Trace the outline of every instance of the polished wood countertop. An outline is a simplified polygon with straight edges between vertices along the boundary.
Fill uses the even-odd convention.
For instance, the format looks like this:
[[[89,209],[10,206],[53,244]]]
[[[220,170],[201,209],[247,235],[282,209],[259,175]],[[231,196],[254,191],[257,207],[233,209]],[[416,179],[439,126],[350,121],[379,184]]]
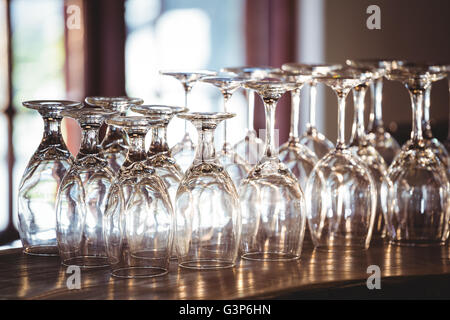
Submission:
[[[0,251],[0,299],[170,299],[242,299],[279,298],[283,299],[334,298],[402,298],[415,297],[450,298],[450,250],[447,246],[423,248],[400,247],[380,243],[363,252],[323,252],[307,248],[303,252],[300,261],[279,263],[240,260],[236,268],[210,271],[200,271],[178,268],[175,261],[171,263],[170,272],[165,276],[148,279],[118,279],[111,277],[108,270],[81,270],[81,289],[68,290],[66,283],[69,276],[57,257],[36,257],[23,254],[21,249],[12,249]],[[368,290],[366,283],[369,276],[367,269],[371,265],[378,265],[381,271],[381,290]]]

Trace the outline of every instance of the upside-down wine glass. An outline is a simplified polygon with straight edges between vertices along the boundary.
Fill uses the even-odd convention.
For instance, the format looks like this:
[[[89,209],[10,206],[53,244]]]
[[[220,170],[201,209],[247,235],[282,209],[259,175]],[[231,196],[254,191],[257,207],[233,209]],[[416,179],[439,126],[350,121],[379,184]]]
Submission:
[[[189,95],[192,89],[194,84],[203,77],[208,76],[212,76],[218,73],[214,71],[204,70],[178,70],[172,71],[169,70],[165,71],[160,71],[160,75],[170,76],[175,78],[180,81],[183,86],[185,95],[184,103],[184,107],[189,109],[188,105],[188,101]],[[182,140],[178,143],[172,147],[171,151],[173,157],[184,172],[185,172],[192,162],[195,154],[195,146],[189,134],[187,127],[187,122],[185,122],[185,134]]]
[[[56,221],[55,208],[57,192],[63,178],[73,161],[73,157],[67,148],[61,133],[62,111],[80,108],[81,102],[58,100],[23,101],[24,106],[38,111],[44,120],[44,134],[40,144],[27,165],[19,186],[18,203],[19,232],[23,247],[23,252],[31,255],[54,256],[58,255],[56,235]]]
[[[370,85],[370,88],[372,100],[367,131],[369,135],[369,141],[375,148],[383,158],[388,166],[392,163],[393,160],[400,150],[400,146],[393,136],[385,130],[382,117],[383,81],[385,76],[392,70],[396,69],[405,62],[400,60],[376,59],[364,59],[356,60],[348,59],[346,62],[349,66],[373,69],[384,69],[384,74],[373,80]]]
[[[282,71],[282,70],[270,73],[271,76],[276,76],[283,77],[298,84],[296,89],[290,91],[291,97],[291,108],[290,129],[288,141],[279,147],[279,158],[289,169],[294,174],[298,180],[302,191],[304,193],[306,189],[306,184],[308,177],[318,160],[315,154],[307,147],[299,143],[299,133],[298,126],[299,122],[300,100],[300,93],[303,85],[311,79],[311,71],[306,68],[299,69],[294,72]],[[310,233],[308,227],[305,227],[305,233],[303,247],[312,245]]]
[[[423,133],[424,95],[427,89],[431,84],[433,78],[441,77],[442,73],[409,64],[399,69],[391,71],[388,75],[388,79],[402,82],[410,92],[412,107],[412,130],[410,140],[394,160],[389,169],[388,175],[393,185],[393,199],[391,203],[392,207],[386,221],[388,234],[391,243],[396,245],[417,246],[443,245],[448,237],[448,230],[450,206],[449,199],[449,183],[445,165],[439,158],[424,138]]]
[[[313,75],[309,83],[309,119],[305,133],[299,138],[299,144],[304,145],[314,152],[318,159],[322,158],[326,154],[334,148],[333,143],[326,138],[323,134],[319,132],[316,126],[316,107],[317,85],[317,81],[315,78],[322,75],[325,75],[329,72],[337,69],[342,66],[338,64],[309,64],[287,63],[282,65],[282,70],[295,73],[302,72],[302,70],[308,70]]]
[[[438,157],[445,165],[447,167],[447,171],[450,178],[449,158],[449,154],[444,144],[434,137],[432,132],[430,118],[431,96],[432,83],[444,79],[446,75],[445,70],[445,66],[440,65],[426,64],[415,64],[405,63],[404,66],[405,68],[409,68],[413,67],[431,71],[429,79],[431,84],[425,89],[424,98],[423,105],[424,103],[423,116],[423,137],[425,141],[428,145],[427,147],[432,149],[433,151]],[[402,148],[408,149],[408,142]]]
[[[284,77],[288,80],[296,83],[297,87],[293,90],[290,91],[291,97],[291,112],[289,137],[287,142],[280,146],[279,151],[279,158],[297,178],[303,193],[305,190],[306,182],[310,173],[318,160],[315,154],[307,147],[299,143],[299,134],[298,130],[300,101],[300,93],[303,86],[306,83],[311,80],[311,73],[306,69],[294,72],[282,71],[269,73],[272,76]],[[309,233],[307,229],[305,233]]]
[[[244,88],[247,98],[248,103],[247,106],[247,118],[248,122],[244,138],[236,143],[233,147],[236,153],[242,157],[246,161],[248,165],[253,166],[260,160],[264,152],[264,143],[258,136],[254,128],[255,93],[252,90]],[[227,72],[232,73],[241,78],[248,79],[261,79],[267,76],[269,72],[276,70],[276,68],[268,67],[255,67],[247,66],[245,67],[234,67],[221,69],[221,72]]]
[[[130,107],[132,111],[143,115],[148,118],[155,120],[159,120],[159,124],[152,126],[150,130],[151,136],[151,140],[149,149],[147,153],[147,164],[152,167],[153,167],[156,173],[164,182],[168,191],[172,205],[175,206],[176,192],[183,176],[183,171],[172,156],[167,141],[167,128],[174,115],[179,113],[188,111],[186,108],[173,106],[161,105],[139,105],[141,106]],[[176,259],[176,255],[172,254],[170,259]]]
[[[217,158],[214,145],[214,132],[219,122],[235,116],[230,113],[191,112],[178,114],[180,118],[191,121],[198,131],[198,143],[194,160],[192,164],[186,172],[184,177],[179,186],[176,198],[175,212],[176,222],[176,232],[175,237],[178,262],[181,267],[195,269],[216,269],[234,267],[237,259],[241,232],[241,218],[238,195],[232,180]]]
[[[242,179],[246,177],[250,169],[245,160],[240,157],[232,148],[227,138],[227,122],[225,119],[224,124],[224,140],[223,145],[219,154],[219,161],[227,171],[236,187],[238,189]],[[223,75],[202,78],[200,81],[211,84],[219,88],[223,96],[224,106],[224,112],[227,113],[229,112],[228,104],[234,92],[241,86],[243,79],[237,77],[229,76]]]
[[[156,120],[161,120],[160,125],[152,126],[151,131],[151,140],[149,149],[147,153],[148,158],[147,163],[155,169],[156,173],[165,183],[169,193],[172,206],[175,206],[176,194],[184,173],[171,154],[171,150],[168,146],[167,139],[167,128],[174,115],[179,113],[188,111],[187,108],[163,105],[144,105],[133,107],[130,109],[135,112]],[[171,259],[176,259],[177,257],[172,249]]]
[[[241,250],[243,259],[265,261],[286,261],[298,259],[301,253],[305,229],[306,220],[304,195],[294,174],[279,160],[275,142],[275,113],[277,102],[286,91],[293,90],[298,87],[298,83],[289,81],[284,78],[265,78],[260,80],[249,80],[244,82],[244,86],[257,92],[264,102],[266,119],[266,132],[265,151],[264,155],[258,163],[249,173],[248,177],[242,181],[239,192],[242,216],[242,233]]]
[[[390,194],[392,190],[392,184],[387,175],[387,166],[383,158],[373,146],[370,142],[365,129],[364,119],[365,105],[365,97],[367,90],[374,79],[377,79],[384,74],[384,69],[376,69],[356,68],[361,72],[366,74],[366,80],[353,88],[354,112],[354,117],[351,140],[350,139],[349,149],[362,160],[371,174],[376,186],[377,194],[377,201],[374,225],[372,235],[372,243],[375,239],[377,241],[386,237],[385,217],[388,213],[389,206],[388,202]]]
[[[174,219],[173,210],[168,190],[164,182],[156,173],[155,169],[148,163],[145,147],[145,137],[150,127],[161,126],[161,120],[153,120],[147,117],[129,116],[118,116],[107,120],[108,125],[120,127],[127,133],[129,140],[129,150],[126,158],[111,189],[108,199],[105,217],[105,239],[107,246],[107,252],[112,269],[111,275],[121,278],[145,278],[159,276],[166,274],[168,270],[173,238]]]
[[[82,130],[82,141],[79,153],[62,181],[58,192],[56,210],[57,238],[60,257],[65,266],[75,265],[85,268],[96,268],[109,266],[104,235],[104,218],[107,206],[107,201],[115,176],[102,152],[97,133],[107,117],[117,114],[117,112],[96,108],[85,108],[63,112],[63,115],[77,120]]]
[[[128,146],[127,138],[123,131],[120,128],[108,126],[104,137],[101,143],[102,151],[101,151],[107,160],[112,170],[116,173],[120,168],[126,157]],[[107,110],[117,111],[120,115],[124,116],[131,105],[139,105],[143,103],[143,100],[139,98],[125,97],[108,97],[94,96],[85,98],[85,103],[93,107],[100,107]]]
[[[320,250],[332,251],[345,250],[363,250],[369,248],[374,223],[377,198],[376,186],[370,173],[360,158],[350,151],[345,142],[345,114],[346,98],[351,89],[365,81],[364,77],[361,73],[344,68],[332,72],[325,76],[316,78],[317,80],[332,88],[338,99],[338,134],[336,148],[320,159],[310,176],[307,183],[306,193],[309,197],[307,203],[307,211],[310,230],[314,245]]]

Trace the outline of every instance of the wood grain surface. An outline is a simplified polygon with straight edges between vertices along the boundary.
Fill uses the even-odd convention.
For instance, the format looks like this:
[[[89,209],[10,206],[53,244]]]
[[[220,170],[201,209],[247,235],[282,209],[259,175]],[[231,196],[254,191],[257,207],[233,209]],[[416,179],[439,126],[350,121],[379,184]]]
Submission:
[[[365,252],[323,252],[306,248],[299,261],[281,263],[240,260],[236,268],[214,271],[200,271],[178,268],[175,261],[171,263],[170,273],[162,277],[147,279],[118,279],[111,277],[108,270],[81,270],[81,290],[68,290],[66,283],[70,274],[66,274],[66,268],[61,265],[58,258],[28,256],[22,253],[21,249],[0,250],[0,299],[249,299],[272,298],[347,297],[360,297],[367,293],[370,299],[369,291],[365,285],[368,277],[367,268],[370,264],[380,266],[382,288],[396,288],[395,294],[408,296],[408,291],[427,292],[427,287],[434,285],[440,289],[432,293],[432,297],[450,298],[450,256],[448,247],[412,248],[382,244],[373,246]]]

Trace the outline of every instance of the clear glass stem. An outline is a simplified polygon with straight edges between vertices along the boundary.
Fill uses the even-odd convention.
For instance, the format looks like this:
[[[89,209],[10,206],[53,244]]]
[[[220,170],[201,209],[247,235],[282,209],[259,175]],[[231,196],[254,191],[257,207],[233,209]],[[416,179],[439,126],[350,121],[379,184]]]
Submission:
[[[372,96],[372,101],[370,113],[369,118],[368,130],[371,131],[375,128],[384,126],[382,118],[382,99],[383,81],[383,77],[374,80],[370,85]]]
[[[309,105],[309,123],[307,124],[308,128],[315,128],[316,126],[316,108],[317,88],[317,82],[313,80],[313,81],[310,82],[310,87],[309,100],[310,98]]]
[[[291,91],[291,112],[290,127],[290,131],[289,135],[290,139],[294,138],[294,139],[298,138],[299,134],[298,133],[299,118],[300,98],[300,94],[301,88],[294,89],[296,90]]]
[[[130,163],[142,161],[147,159],[147,156],[145,150],[145,137],[147,132],[142,132],[128,131],[129,142],[130,146],[127,156],[128,162],[132,162]]]
[[[355,109],[354,112],[354,120],[352,130],[352,137],[351,139],[352,143],[359,143],[357,142],[365,139],[365,127],[364,123],[365,97],[367,90],[367,85],[359,85],[353,89],[353,96]]]
[[[266,144],[265,151],[265,157],[270,158],[277,158],[277,152],[275,146],[275,114],[277,102],[272,99],[268,101],[264,100],[265,113],[266,121],[265,144]]]
[[[346,148],[345,143],[345,114],[346,102],[346,98],[350,90],[346,89],[347,90],[337,90],[336,93],[338,100],[338,133],[337,138],[336,149],[344,149]]]
[[[431,129],[430,116],[431,96],[431,85],[425,89],[424,98],[423,120],[423,128],[424,136],[427,138],[432,138],[432,133]]]
[[[185,108],[188,108],[188,98],[192,88],[192,85],[190,85],[187,83],[183,83],[185,94]],[[186,120],[184,125],[185,133],[185,137],[188,133],[187,124],[187,121]]]
[[[423,129],[422,131],[424,101],[424,91],[426,90],[414,88],[408,88],[411,97],[412,107],[412,128],[411,139],[416,143],[423,141]]]
[[[62,118],[57,118],[53,117],[43,116],[44,126],[44,132],[42,142],[43,145],[48,146],[61,145],[65,145],[63,139],[62,140],[61,128],[61,124]]]
[[[98,138],[98,133],[100,125],[85,125],[81,126],[82,132],[81,131],[82,136],[80,150],[77,156],[77,160],[87,155],[97,154],[100,152],[100,148]]]
[[[163,124],[165,125],[153,127],[151,130],[151,140],[150,147],[148,152],[149,156],[151,156],[164,152],[169,152],[169,148],[167,142],[167,124]]]
[[[247,95],[248,105],[248,129],[249,131],[253,131],[254,129],[254,118],[255,98],[255,94],[252,90],[248,89],[246,91]]]
[[[224,91],[226,92],[223,92],[224,106],[224,112],[228,112],[229,100],[230,99],[232,94],[228,92]],[[223,150],[226,150],[228,146],[227,131],[227,120],[225,120],[224,123],[224,137]]]
[[[196,125],[198,133],[198,144],[196,150],[194,161],[194,164],[198,164],[204,162],[214,162],[216,159],[216,154],[214,144],[214,135],[215,127],[213,128],[210,127],[206,128],[201,125]]]

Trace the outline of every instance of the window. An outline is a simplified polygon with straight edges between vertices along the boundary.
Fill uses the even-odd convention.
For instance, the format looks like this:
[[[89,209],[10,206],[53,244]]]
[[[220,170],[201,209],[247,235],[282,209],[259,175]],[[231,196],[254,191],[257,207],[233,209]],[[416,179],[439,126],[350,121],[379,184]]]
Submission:
[[[126,53],[126,87],[128,95],[141,97],[149,104],[161,104],[184,105],[184,91],[178,80],[159,75],[159,70],[168,69],[206,69],[217,70],[226,66],[240,66],[245,64],[244,13],[245,0],[211,0],[207,1],[191,0],[182,1],[170,0],[127,0],[125,14],[127,30]],[[191,111],[223,111],[222,95],[218,89],[207,84],[197,83],[192,90],[188,104]],[[237,91],[230,101],[230,111],[239,115],[230,121],[230,127],[246,128],[246,102],[242,91]],[[182,137],[184,132],[175,128],[184,128],[184,120],[174,119],[169,127],[168,134],[169,146],[177,143]],[[243,131],[229,130],[229,142],[237,142],[243,135]],[[216,134],[217,146],[221,145],[222,135]],[[189,126],[191,137],[197,136],[193,126]]]
[[[95,63],[95,48],[89,48],[86,44],[97,44],[105,31],[99,25],[103,23],[117,23],[117,17],[123,17],[123,8],[117,1],[114,6],[100,2],[84,2],[80,0],[0,0],[0,50],[5,58],[10,52],[11,66],[6,58],[0,62],[0,106],[4,112],[0,115],[1,134],[6,138],[0,140],[0,234],[7,228],[12,229],[10,221],[17,225],[16,199],[18,187],[25,168],[41,140],[44,125],[39,114],[22,106],[22,100],[41,99],[81,99],[86,93],[102,95],[102,87],[85,80],[99,72]],[[185,68],[217,70],[225,66],[239,66],[245,64],[244,17],[246,0],[211,0],[207,1],[195,0],[178,1],[174,0],[124,0],[127,32],[126,49],[126,87],[128,95],[142,97],[148,103],[184,104],[183,88],[177,80],[160,76],[158,70],[163,69]],[[198,82],[191,93],[189,105],[193,111],[218,111],[223,109],[223,100],[218,88]],[[239,115],[231,121],[230,126],[244,129],[246,121],[246,103],[243,92],[237,91],[230,102],[230,109]],[[69,33],[65,28],[65,8],[70,4],[76,4],[81,8],[83,20],[80,33]],[[184,121],[175,118],[169,129],[169,144],[173,145],[181,139],[183,132],[175,128],[184,128]],[[63,128],[64,136],[73,153],[78,137],[75,123],[71,122],[67,131]],[[230,131],[230,142],[237,142],[244,132]],[[97,19],[97,15],[105,12],[106,20]],[[221,145],[222,137],[217,133],[217,146]],[[111,14],[110,10],[114,10],[115,20],[107,19]],[[0,244],[12,240],[0,238]],[[192,137],[196,136],[195,129],[191,126]],[[112,39],[118,47],[121,40]],[[91,32],[83,32],[88,26]],[[79,70],[87,65],[89,69]]]
[[[0,33],[1,41],[0,48],[3,58],[10,55],[11,67],[6,59],[2,59],[0,67],[0,102],[3,112],[0,117],[1,135],[5,138],[0,139],[0,232],[11,232],[11,218],[16,226],[17,213],[16,204],[18,187],[26,165],[39,144],[42,136],[43,128],[43,123],[38,113],[22,107],[22,100],[41,99],[45,98],[54,99],[66,98],[64,67],[65,62],[64,37],[64,1],[44,0],[31,1],[23,0],[1,0],[0,5]],[[1,237],[0,242],[12,241],[10,237]],[[12,217],[7,213],[12,211]],[[12,70],[11,75],[8,68]]]
[[[13,141],[15,158],[13,176],[13,199],[17,199],[17,192],[22,175],[29,160],[39,144],[42,136],[43,128],[43,123],[39,114],[35,111],[22,107],[22,101],[37,99],[64,99],[66,95],[65,90],[64,65],[65,61],[64,44],[64,1],[44,0],[33,1],[21,0],[11,0],[11,9],[12,52],[13,70],[12,77],[13,99],[13,106],[16,111],[13,124]],[[13,212],[16,213],[16,201],[13,201]],[[17,213],[13,217],[17,219]]]
[[[7,58],[9,49],[8,46],[8,38],[9,34],[7,22],[8,22],[8,8],[6,0],[1,0],[0,4],[0,55],[3,57],[0,61],[0,107],[3,112],[0,115],[0,134],[3,138],[0,141],[0,176],[1,180],[0,187],[0,213],[0,232],[6,229],[8,224],[9,200],[8,171],[8,123],[7,119],[10,95],[9,76],[9,63]]]
[[[290,34],[283,29],[272,36],[266,29],[276,20],[284,22],[286,14],[279,17],[273,9],[277,7],[272,3],[255,0],[119,0],[109,1],[75,0],[0,0],[0,54],[8,59],[0,59],[0,107],[3,111],[0,115],[0,133],[4,138],[0,139],[0,245],[17,238],[17,233],[11,223],[17,216],[16,207],[18,186],[27,163],[41,140],[43,129],[43,123],[38,113],[22,107],[22,101],[32,99],[67,99],[82,100],[85,95],[124,95],[143,97],[148,104],[165,104],[184,105],[184,95],[182,86],[177,80],[159,75],[159,70],[180,68],[218,70],[223,67],[242,66],[248,64],[270,65],[273,60],[263,61],[251,59],[250,50],[263,56],[284,57],[276,52],[285,45],[267,46],[271,37],[292,45]],[[207,84],[197,83],[190,94],[189,106],[192,111],[223,111],[223,99],[219,89]],[[238,115],[228,122],[230,127],[240,130],[229,130],[229,142],[234,143],[243,137],[247,121],[246,111],[247,105],[242,90],[238,90],[230,101],[230,110]],[[63,135],[70,150],[75,154],[79,141],[78,125],[73,121],[63,121]],[[66,11],[70,4],[80,8],[81,25],[79,30],[68,30],[65,19],[71,14]],[[184,120],[174,119],[169,127],[168,144],[173,145],[183,137]],[[216,145],[221,147],[223,140],[223,130],[219,127],[216,136]],[[196,134],[193,126],[188,124],[191,136],[195,140]],[[293,13],[290,6],[282,6],[283,12]],[[260,12],[274,12],[268,22],[267,15]],[[256,20],[251,15],[259,15],[262,21]],[[263,113],[261,108],[258,117],[263,119]],[[263,55],[267,50],[272,54]]]

